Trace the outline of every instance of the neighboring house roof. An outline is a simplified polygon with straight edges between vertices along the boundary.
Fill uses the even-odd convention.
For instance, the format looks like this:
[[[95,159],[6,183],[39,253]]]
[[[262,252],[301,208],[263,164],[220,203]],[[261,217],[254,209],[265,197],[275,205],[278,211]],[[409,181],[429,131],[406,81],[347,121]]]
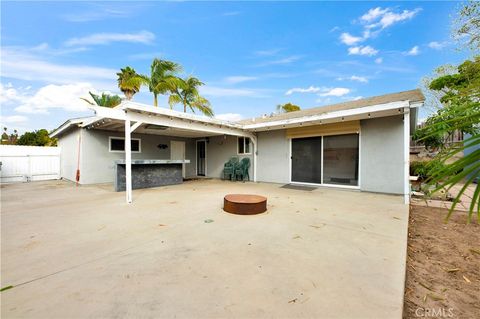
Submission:
[[[122,122],[126,111],[147,114],[150,118],[167,119],[164,125],[174,127],[174,123],[180,128],[214,133],[220,131],[211,129],[212,125],[226,132],[247,132],[258,131],[281,128],[295,127],[301,125],[310,125],[341,121],[349,119],[361,119],[373,117],[383,117],[397,115],[404,112],[404,109],[411,109],[413,113],[413,127],[416,120],[416,109],[425,99],[419,89],[373,97],[331,105],[255,118],[234,122],[221,120],[198,115],[179,112],[164,108],[158,108],[148,105],[126,101],[114,108],[92,107],[96,114],[95,116],[73,119],[66,121],[52,133],[52,136],[58,136],[74,125],[87,128],[110,129],[113,124],[105,123],[114,120]]]
[[[330,105],[285,113],[281,113],[254,118],[239,121],[238,123],[245,125],[271,122],[315,115],[317,115],[339,111],[355,109],[361,108],[369,106],[378,105],[401,101],[409,101],[410,103],[421,102],[426,99],[419,88],[414,90],[406,91],[367,98]]]

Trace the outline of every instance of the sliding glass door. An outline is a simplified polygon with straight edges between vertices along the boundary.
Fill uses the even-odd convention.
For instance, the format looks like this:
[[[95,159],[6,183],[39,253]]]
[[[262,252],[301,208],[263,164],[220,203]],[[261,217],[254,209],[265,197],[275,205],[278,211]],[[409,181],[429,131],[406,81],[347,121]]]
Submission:
[[[291,179],[293,182],[316,183],[321,184],[321,164],[322,142],[322,137],[313,137],[311,138],[300,138],[292,140],[292,151],[291,158],[292,162]]]
[[[299,138],[292,139],[291,160],[291,182],[322,184],[329,184],[349,186],[358,186],[359,154],[359,134],[346,134],[340,135],[319,137]]]
[[[323,184],[332,184],[352,186],[358,186],[358,170],[359,148],[359,141],[358,134],[347,134],[349,135],[325,136],[323,140]]]

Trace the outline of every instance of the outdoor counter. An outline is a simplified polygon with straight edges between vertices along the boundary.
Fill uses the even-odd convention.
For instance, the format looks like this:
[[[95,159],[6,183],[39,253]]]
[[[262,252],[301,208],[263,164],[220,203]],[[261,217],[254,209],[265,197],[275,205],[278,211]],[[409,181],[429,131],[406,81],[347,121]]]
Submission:
[[[155,187],[169,185],[179,184],[183,182],[182,171],[183,173],[183,164],[190,163],[190,160],[132,160],[132,189],[137,189]],[[125,191],[126,175],[125,160],[116,160],[114,165],[115,169],[114,184],[115,191]]]

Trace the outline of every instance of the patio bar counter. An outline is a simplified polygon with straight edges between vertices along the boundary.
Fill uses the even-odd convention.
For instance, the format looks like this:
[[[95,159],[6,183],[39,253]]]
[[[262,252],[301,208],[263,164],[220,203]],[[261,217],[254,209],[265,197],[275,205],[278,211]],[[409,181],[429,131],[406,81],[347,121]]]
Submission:
[[[182,173],[184,164],[190,163],[190,160],[174,160],[167,159],[163,160],[132,160],[132,189],[136,189],[147,188],[170,185],[181,184],[183,181],[183,177]],[[126,179],[126,175],[125,160],[116,160],[114,167],[115,172],[114,181],[114,185],[115,191],[125,191]]]

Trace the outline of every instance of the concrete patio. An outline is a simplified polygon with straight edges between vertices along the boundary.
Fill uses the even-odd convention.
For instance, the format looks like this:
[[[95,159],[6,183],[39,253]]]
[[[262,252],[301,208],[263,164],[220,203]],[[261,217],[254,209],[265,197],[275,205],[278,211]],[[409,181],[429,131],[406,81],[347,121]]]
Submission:
[[[241,183],[213,180],[188,181],[182,185],[133,191],[133,204],[125,205],[125,193],[113,193],[111,185],[77,187],[67,182],[57,181],[4,185],[1,190],[1,287],[15,286],[1,293],[2,318],[134,317],[157,318],[265,318],[402,318],[408,212],[402,197],[323,188],[310,191],[283,189],[278,184]],[[268,196],[268,213],[252,216],[233,215],[222,212],[222,199],[226,193],[253,193]]]

